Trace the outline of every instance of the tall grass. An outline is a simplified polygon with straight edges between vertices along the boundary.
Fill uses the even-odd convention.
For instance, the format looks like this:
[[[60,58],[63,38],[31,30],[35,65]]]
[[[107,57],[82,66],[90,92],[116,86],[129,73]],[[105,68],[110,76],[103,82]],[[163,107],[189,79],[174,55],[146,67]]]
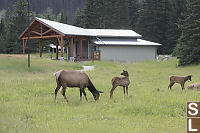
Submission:
[[[66,93],[69,103],[66,103],[64,99],[60,93],[58,93],[57,104],[53,103],[54,95],[54,90],[56,86],[55,78],[52,74],[61,69],[67,69],[74,70],[81,69],[81,64],[76,63],[55,61],[48,58],[40,58],[35,55],[31,55],[31,69],[27,69],[27,59],[23,56],[14,56],[0,55],[0,132],[9,132],[13,133],[18,132],[71,132],[94,132],[119,133],[126,132],[161,133],[178,132],[182,133],[186,131],[185,105],[186,101],[199,101],[199,92],[195,91],[182,91],[180,85],[176,84],[173,87],[171,92],[167,89],[170,75],[185,75],[192,74],[193,76],[192,82],[186,82],[186,86],[191,83],[200,81],[200,65],[184,67],[176,67],[177,60],[173,59],[168,61],[151,61],[130,63],[108,62],[104,61],[90,62],[82,63],[85,65],[94,65],[96,70],[87,72],[91,80],[98,90],[104,91],[98,102],[95,102],[90,92],[86,89],[87,96],[89,102],[86,102],[85,99],[79,100],[79,88],[69,88]],[[129,87],[129,98],[123,96],[123,89],[119,87],[114,91],[113,98],[111,101],[109,98],[109,92],[111,88],[111,84],[110,81],[113,76],[120,76],[120,72],[124,69],[129,71],[131,83]]]

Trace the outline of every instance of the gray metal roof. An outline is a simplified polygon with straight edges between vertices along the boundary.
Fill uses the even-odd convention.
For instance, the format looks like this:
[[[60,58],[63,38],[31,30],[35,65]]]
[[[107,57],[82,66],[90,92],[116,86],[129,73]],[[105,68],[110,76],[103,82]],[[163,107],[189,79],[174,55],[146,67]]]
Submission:
[[[75,35],[86,36],[90,36],[107,37],[126,37],[139,38],[142,36],[137,33],[131,30],[114,29],[86,29],[70,25],[57,22],[40,18],[36,17],[36,20],[41,21],[39,22],[43,23],[48,26],[65,35]]]
[[[90,33],[84,29],[82,28],[70,25],[57,22],[53,21],[40,18],[36,17],[36,21],[37,20],[42,23],[43,23],[48,26],[54,29],[59,32],[60,32],[65,35],[73,35],[88,36],[92,34]]]
[[[120,38],[122,39],[110,38],[95,38],[97,39],[92,39],[91,42],[98,45],[133,45],[138,46],[136,45],[145,46],[159,46],[162,44],[157,43],[144,40],[140,39],[126,39]]]
[[[139,38],[143,37],[141,35],[132,30],[116,29],[85,29],[90,33],[91,33],[96,36],[99,37],[128,37]]]

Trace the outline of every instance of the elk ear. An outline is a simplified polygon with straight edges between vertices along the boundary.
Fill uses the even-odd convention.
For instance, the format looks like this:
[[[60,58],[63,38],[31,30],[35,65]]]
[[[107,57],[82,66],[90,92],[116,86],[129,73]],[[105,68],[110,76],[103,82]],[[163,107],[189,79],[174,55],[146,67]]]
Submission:
[[[103,91],[98,91],[99,93],[103,93]]]

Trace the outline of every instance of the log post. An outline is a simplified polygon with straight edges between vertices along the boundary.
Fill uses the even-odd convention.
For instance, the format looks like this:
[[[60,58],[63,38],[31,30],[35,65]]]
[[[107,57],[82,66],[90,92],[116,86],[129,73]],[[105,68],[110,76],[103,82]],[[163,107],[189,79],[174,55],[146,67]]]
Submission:
[[[79,40],[80,50],[80,59],[84,58],[82,56],[82,39]]]
[[[99,55],[98,59],[100,62],[101,58],[101,51],[99,49]]]
[[[56,60],[58,60],[58,37],[56,40]]]
[[[42,53],[43,45],[43,40],[41,39],[39,39],[39,49],[40,57],[42,57]]]
[[[61,54],[60,61],[64,61],[63,51],[64,43],[64,39],[62,35],[60,39],[58,37],[58,41],[60,45],[61,49]]]
[[[73,57],[74,55],[74,51],[73,44],[74,46],[73,42],[73,38],[71,38],[70,43],[70,57]]]
[[[23,55],[25,55],[25,53],[27,41],[26,39],[23,39]]]
[[[64,41],[63,37],[61,37],[61,58],[63,58],[63,49]]]

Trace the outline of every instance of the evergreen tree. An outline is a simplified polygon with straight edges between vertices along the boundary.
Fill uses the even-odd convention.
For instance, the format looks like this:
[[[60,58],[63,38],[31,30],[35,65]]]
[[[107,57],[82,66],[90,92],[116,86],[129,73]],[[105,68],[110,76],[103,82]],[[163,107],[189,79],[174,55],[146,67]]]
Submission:
[[[116,14],[118,18],[116,23],[117,27],[119,27],[121,29],[128,29],[129,27],[129,17],[128,4],[127,0],[118,0],[116,4],[116,7],[118,11],[118,13]]]
[[[84,28],[96,28],[97,20],[97,14],[95,10],[95,0],[87,0],[86,3],[85,8],[83,12],[84,12],[84,22],[85,20],[84,24]]]
[[[117,1],[115,0],[111,0],[107,1],[105,0],[104,7],[104,28],[113,29],[119,29],[118,25],[117,27],[116,24],[118,21],[118,10],[116,6]]]
[[[27,4],[26,0],[18,0],[13,4],[12,8],[10,8],[6,11],[5,18],[3,18],[4,26],[4,33],[1,37],[0,40],[2,47],[3,47],[1,52],[8,53],[21,53],[22,51],[22,45],[21,40],[18,39],[19,36],[23,31],[26,28],[27,24],[27,14],[26,10],[27,8]]]
[[[141,35],[142,34],[145,39],[153,41],[158,42],[158,41],[154,34],[154,25],[156,25],[156,15],[154,11],[157,3],[155,2],[157,1],[151,0],[147,0],[143,2],[142,5],[139,10],[139,16],[136,27],[137,33],[138,31]]]
[[[136,31],[140,33],[145,39],[156,42],[162,44],[162,47],[160,47],[158,52],[162,54],[168,54],[169,52],[168,50],[170,46],[167,45],[167,40],[166,33],[169,27],[168,22],[169,24],[169,17],[168,13],[169,7],[169,1],[167,0],[145,0],[142,5],[139,11],[139,17],[137,22]]]
[[[58,14],[57,19],[57,21],[63,23],[67,24],[67,16],[65,16],[64,11],[65,10],[60,10],[62,11]]]
[[[197,63],[200,63],[200,16],[199,12],[200,8],[200,1],[198,0],[187,0],[186,6],[187,10],[187,14],[185,14],[185,18],[181,21],[180,20],[179,26],[182,32],[181,36],[179,39],[178,45],[176,47],[176,55],[180,58],[179,61],[179,65],[185,65]]]
[[[48,7],[44,13],[42,15],[43,18],[54,21],[55,19],[56,21],[55,16],[53,13],[53,9],[52,9]]]
[[[107,1],[103,0],[93,0],[95,1],[91,1],[93,6],[91,10],[90,8],[90,11],[91,12],[86,12],[89,11],[89,10],[85,9],[84,11],[86,11],[84,15],[84,17],[89,18],[90,15],[90,17],[89,21],[91,21],[90,29],[91,28],[105,28],[105,18],[106,14],[105,9],[108,7],[105,7],[105,2]]]
[[[0,36],[2,36],[4,31],[4,25],[3,18],[0,23]]]
[[[139,8],[139,4],[138,0],[128,0],[128,5],[129,19],[129,27],[134,30],[135,30],[136,26],[137,20],[139,16],[138,12]]]
[[[108,0],[110,1],[104,0],[87,0],[86,2],[86,6],[82,13],[79,13],[79,14],[78,18],[75,19],[77,24],[77,19],[78,19],[80,23],[80,19],[81,20],[84,26],[84,28],[111,28],[122,29],[126,29],[130,28],[130,24],[129,19],[133,16],[129,16],[132,15],[130,9],[132,8],[128,8],[130,0],[124,0],[126,1],[120,0]]]
[[[0,28],[0,53],[4,53],[5,45],[3,41],[4,41],[3,37],[5,28],[5,23],[4,25],[3,19],[1,19]]]
[[[170,0],[169,17],[169,27],[166,33],[167,33],[167,43],[169,47],[169,53],[172,53],[173,51],[173,55],[175,54],[174,49],[176,46],[178,42],[178,38],[179,38],[181,34],[181,30],[178,27],[178,22],[183,19],[183,17],[186,11],[185,2],[187,0]]]
[[[76,11],[73,25],[80,27],[84,27],[84,19],[83,12],[78,8]]]

